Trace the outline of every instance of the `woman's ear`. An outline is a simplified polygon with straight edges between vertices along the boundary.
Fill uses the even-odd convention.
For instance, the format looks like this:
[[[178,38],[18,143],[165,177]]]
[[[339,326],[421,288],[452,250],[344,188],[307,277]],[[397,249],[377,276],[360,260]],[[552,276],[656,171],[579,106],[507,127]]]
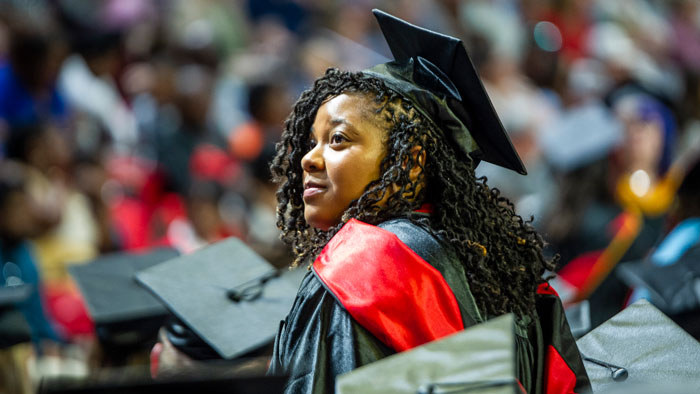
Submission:
[[[410,170],[409,175],[411,181],[416,181],[422,172],[425,165],[426,159],[426,152],[422,146],[416,146],[411,149],[411,158],[413,162],[413,166]]]

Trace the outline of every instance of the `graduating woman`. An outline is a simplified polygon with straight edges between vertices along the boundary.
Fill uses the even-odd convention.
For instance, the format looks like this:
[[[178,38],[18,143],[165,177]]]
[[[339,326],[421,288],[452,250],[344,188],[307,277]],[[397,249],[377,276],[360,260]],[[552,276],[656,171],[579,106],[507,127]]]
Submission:
[[[588,379],[556,294],[542,277],[555,264],[542,256],[542,240],[532,227],[514,212],[513,205],[473,173],[480,159],[526,173],[496,115],[460,40],[416,27],[379,11],[374,11],[396,60],[359,73],[330,69],[295,103],[271,169],[281,185],[278,194],[278,223],[284,240],[292,246],[299,264],[312,265],[299,290],[296,301],[277,334],[269,373],[290,375],[287,393],[333,392],[336,376],[397,352],[404,351],[506,313],[516,314],[517,377],[526,393],[574,392],[589,388]]]

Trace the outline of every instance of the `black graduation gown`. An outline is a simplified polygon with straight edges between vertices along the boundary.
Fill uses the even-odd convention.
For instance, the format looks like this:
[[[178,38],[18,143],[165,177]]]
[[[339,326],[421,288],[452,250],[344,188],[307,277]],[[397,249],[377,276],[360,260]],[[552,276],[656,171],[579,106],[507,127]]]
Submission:
[[[269,374],[289,374],[286,393],[330,393],[334,391],[336,377],[363,365],[373,362],[395,353],[395,349],[388,345],[361,325],[343,306],[343,302],[323,281],[316,270],[311,270],[304,278],[290,313],[281,324],[275,340]],[[463,267],[452,249],[441,242],[427,231],[405,219],[395,219],[382,223],[379,227],[396,235],[398,239],[439,272],[449,286],[457,301],[464,328],[484,321],[469,289]],[[539,319],[524,318],[519,320],[516,329],[516,363],[519,380],[527,392],[543,392],[544,382],[542,378],[547,360],[546,346],[552,341],[551,329],[542,330]],[[554,339],[570,370],[574,371],[577,389],[588,387],[588,381],[572,336],[557,297],[543,294],[543,312],[547,314],[548,320],[547,324],[557,326],[557,331]],[[405,314],[412,316],[421,315],[413,310],[406,310]],[[551,314],[551,310],[558,310],[562,313]],[[435,305],[424,305],[429,309]],[[361,244],[354,247],[367,247]]]

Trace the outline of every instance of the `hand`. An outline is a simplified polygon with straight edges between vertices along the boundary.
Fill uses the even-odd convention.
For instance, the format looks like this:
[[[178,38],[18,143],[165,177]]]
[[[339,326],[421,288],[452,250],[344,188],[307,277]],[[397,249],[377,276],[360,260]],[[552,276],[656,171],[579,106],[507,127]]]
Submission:
[[[194,365],[195,361],[180,351],[171,343],[167,337],[165,328],[161,327],[158,336],[158,341],[151,350],[150,359],[150,368],[151,376],[155,379],[159,375],[172,373],[177,371]]]

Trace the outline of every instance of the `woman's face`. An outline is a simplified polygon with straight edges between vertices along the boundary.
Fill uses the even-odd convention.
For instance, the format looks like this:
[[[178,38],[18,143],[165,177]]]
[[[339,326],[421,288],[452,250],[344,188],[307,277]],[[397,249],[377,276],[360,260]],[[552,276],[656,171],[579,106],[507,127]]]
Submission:
[[[660,121],[652,120],[646,120],[631,118],[623,119],[625,123],[625,142],[623,146],[623,155],[627,169],[630,172],[640,169],[655,172],[661,159],[664,141],[663,136],[662,125]]]
[[[310,226],[325,230],[339,223],[342,215],[352,201],[360,197],[369,183],[379,178],[379,170],[380,164],[386,153],[385,144],[386,132],[380,125],[379,117],[375,114],[371,100],[363,95],[343,94],[333,98],[322,105],[319,109],[309,134],[310,150],[302,159],[304,190],[303,196],[305,219]]]

